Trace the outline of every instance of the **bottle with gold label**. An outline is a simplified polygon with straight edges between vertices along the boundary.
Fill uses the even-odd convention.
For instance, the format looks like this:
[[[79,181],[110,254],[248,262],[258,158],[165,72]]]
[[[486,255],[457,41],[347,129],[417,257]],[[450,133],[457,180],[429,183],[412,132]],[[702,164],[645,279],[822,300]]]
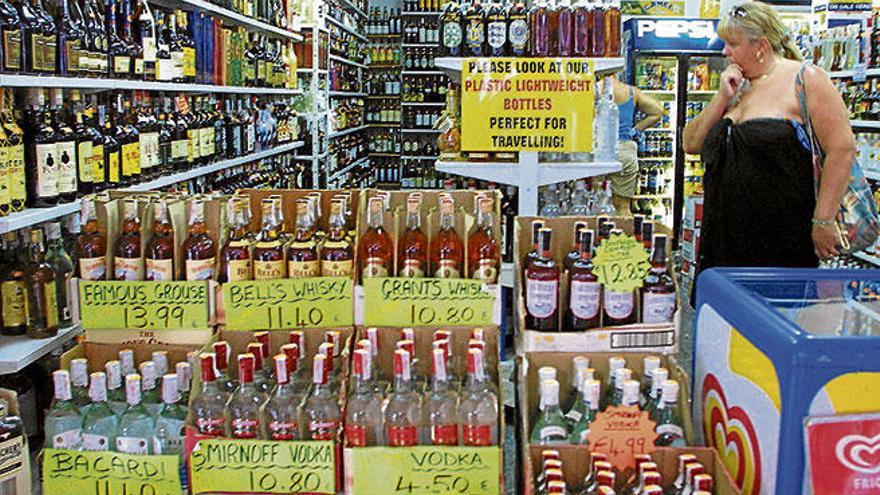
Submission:
[[[481,198],[478,204],[477,224],[470,236],[468,246],[468,278],[478,279],[487,284],[495,284],[498,278],[500,259],[500,250],[494,234],[493,225],[494,221],[493,214],[493,200],[489,198]]]
[[[410,193],[407,203],[406,230],[400,236],[398,247],[398,274],[402,277],[418,278],[425,277],[428,271],[428,240],[421,228],[421,197]]]
[[[95,206],[94,198],[84,198],[82,202],[81,225],[81,234],[76,238],[75,248],[79,278],[86,280],[104,280],[106,276],[106,253],[107,249],[106,238],[100,233]]]
[[[123,207],[124,218],[121,233],[114,244],[114,279],[122,281],[140,281],[144,279],[144,266],[141,248],[141,237],[138,204],[134,198],[124,200]]]
[[[175,279],[174,260],[174,244],[173,231],[166,203],[162,200],[153,204],[153,217],[152,234],[146,245],[145,254],[145,279],[153,281],[171,281]]]
[[[455,229],[454,212],[454,202],[450,196],[440,198],[440,227],[439,231],[430,244],[429,253],[430,262],[436,278],[460,278],[462,274],[462,267],[464,256],[464,249],[462,241]]]
[[[44,261],[50,265],[55,272],[58,321],[59,326],[68,328],[72,323],[72,297],[70,291],[70,281],[73,276],[74,270],[73,261],[65,249],[61,234],[61,225],[57,222],[46,223],[46,231],[47,245],[44,257]]]
[[[310,201],[306,199],[296,201],[296,229],[294,237],[287,250],[287,261],[288,277],[293,278],[316,277],[321,275],[319,258],[312,213],[310,209]]]
[[[234,196],[229,203],[231,228],[226,243],[221,250],[221,267],[219,279],[220,283],[253,280],[253,263],[250,253],[250,243],[247,237],[248,231],[247,209],[248,201],[245,197],[244,201]]]
[[[254,266],[254,280],[287,278],[282,239],[279,237],[280,224],[278,224],[279,214],[276,210],[276,204],[280,206],[274,199],[269,198],[262,200],[262,228],[253,252]]]
[[[360,270],[362,278],[381,277],[393,276],[393,244],[390,236],[384,227],[384,199],[380,197],[372,197],[369,202],[368,219],[369,227],[361,239],[359,247],[359,258]]]
[[[27,335],[32,338],[48,338],[56,335],[59,323],[58,318],[58,307],[55,278],[55,272],[50,264],[44,260],[45,252],[43,240],[43,230],[36,228],[31,230],[29,234],[30,244],[28,248],[28,261],[24,271],[24,277],[26,289],[27,327]]]
[[[30,106],[26,119],[30,127],[29,132],[25,133],[26,143],[26,161],[29,165],[26,170],[28,207],[51,207],[58,203],[59,196],[58,187],[58,160],[54,129],[51,125],[51,114],[46,104],[45,93],[39,89],[31,89],[29,94],[30,98]]]
[[[200,199],[191,201],[188,229],[188,235],[184,242],[183,246],[185,261],[186,280],[190,281],[199,280],[210,280],[214,278],[214,274],[216,255],[216,249],[214,241],[208,234],[205,216],[204,202]]]
[[[328,221],[328,237],[321,250],[321,275],[327,277],[351,277],[353,269],[353,246],[347,237],[344,199],[333,199],[331,203],[330,215]]]
[[[25,266],[21,255],[23,250],[19,248],[19,240],[16,232],[8,232],[3,234],[4,258],[0,273],[0,295],[2,295],[2,319],[3,323],[0,335],[21,335],[25,333],[27,324],[25,284],[24,279],[24,270]]]
[[[4,90],[6,104],[2,116],[2,124],[6,131],[8,143],[6,158],[9,162],[7,170],[7,179],[12,211],[19,211],[24,208],[27,198],[26,174],[24,165],[25,157],[24,132],[18,124],[14,110],[12,89]]]

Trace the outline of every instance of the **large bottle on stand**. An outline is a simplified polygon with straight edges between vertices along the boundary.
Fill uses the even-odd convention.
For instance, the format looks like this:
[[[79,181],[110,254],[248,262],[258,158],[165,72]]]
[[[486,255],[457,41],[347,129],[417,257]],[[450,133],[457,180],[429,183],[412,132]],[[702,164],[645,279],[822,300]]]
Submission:
[[[606,78],[603,83],[601,95],[596,106],[596,116],[594,120],[594,143],[593,148],[596,161],[607,162],[617,161],[617,151],[619,116],[619,110],[613,99],[613,84],[610,78]]]

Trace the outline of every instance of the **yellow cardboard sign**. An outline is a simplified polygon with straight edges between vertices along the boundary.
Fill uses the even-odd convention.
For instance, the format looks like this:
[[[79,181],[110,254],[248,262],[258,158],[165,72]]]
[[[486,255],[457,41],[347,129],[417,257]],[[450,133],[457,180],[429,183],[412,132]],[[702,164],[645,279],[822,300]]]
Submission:
[[[625,471],[635,467],[635,456],[643,454],[649,454],[655,450],[655,441],[657,437],[655,430],[656,423],[650,419],[649,412],[641,410],[638,406],[620,406],[618,407],[608,407],[605,411],[598,413],[593,421],[587,434],[587,441],[591,451],[605,454],[612,465],[620,471]]]
[[[326,494],[331,495],[336,493],[336,460],[335,447],[333,441],[290,441],[236,440],[202,440],[197,443],[190,455],[190,478],[193,495],[219,493],[307,494]]]
[[[462,151],[516,151],[591,152],[594,109],[594,84],[593,61],[581,58],[471,58],[463,60],[462,75]]]
[[[364,289],[365,295],[364,324],[368,326],[468,326],[493,325],[494,307],[496,294],[478,280],[461,279],[413,278],[370,278],[364,280]]]
[[[80,317],[84,328],[88,330],[99,329],[136,329],[153,330],[176,329],[209,329],[208,282],[200,281],[139,282],[127,281],[91,281],[79,280]]]
[[[625,15],[637,15],[641,16],[646,15],[658,17],[680,17],[685,15],[685,4],[684,0],[623,0],[621,4],[621,12]],[[704,2],[708,1],[718,3],[717,0],[701,0],[701,9]],[[715,18],[719,17],[716,12]]]
[[[44,449],[43,454],[43,495],[97,495],[122,494],[178,495],[182,493],[181,486],[179,457],[175,455],[132,455],[113,452],[96,452],[50,449]]]
[[[353,287],[351,279],[344,277],[319,277],[315,278],[283,279],[235,282],[224,284],[223,291],[227,328],[231,330],[261,330],[350,326],[354,324],[353,295]]]
[[[443,495],[449,494],[490,495],[500,494],[500,453],[498,447],[453,447],[422,446],[405,448],[391,447],[352,448],[346,450],[346,466],[352,470],[346,474],[346,493],[372,494]]]
[[[616,292],[630,292],[643,286],[645,277],[651,266],[643,244],[631,236],[615,234],[604,240],[596,250],[596,255],[593,259],[594,267],[593,271],[602,285]]]

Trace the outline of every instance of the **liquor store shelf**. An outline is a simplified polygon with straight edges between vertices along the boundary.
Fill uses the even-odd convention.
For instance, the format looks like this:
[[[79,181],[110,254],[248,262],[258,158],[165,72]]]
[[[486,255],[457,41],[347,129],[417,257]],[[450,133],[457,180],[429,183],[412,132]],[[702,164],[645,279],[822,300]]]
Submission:
[[[403,43],[402,46],[404,48],[436,48],[438,44],[432,43]]]
[[[27,87],[100,89],[113,90],[147,90],[173,92],[215,93],[262,94],[287,95],[303,95],[303,89],[271,88],[201,84],[190,84],[111,79],[83,78],[21,75],[0,75],[0,87]]]
[[[62,347],[66,342],[82,333],[82,328],[78,324],[70,327],[59,329],[56,336],[43,339],[32,339],[25,335],[15,336],[4,336],[0,344],[0,374],[8,374],[15,373],[47,354]]]
[[[282,37],[292,39],[296,41],[302,41],[303,37],[300,33],[283,29],[219,6],[204,0],[163,0],[161,3],[181,4],[189,6],[200,12],[212,13],[221,17],[233,23],[241,26],[251,31],[259,31],[273,34]]]
[[[876,266],[880,267],[880,259],[874,254],[870,254],[863,251],[858,252],[852,253],[855,257],[872,264]]]
[[[337,55],[330,54],[329,57],[330,60],[354,66],[359,68],[366,69],[367,67],[366,65],[359,63]]]
[[[349,0],[340,0],[341,5],[342,4],[349,9],[356,13],[362,17],[366,18],[367,14],[361,10],[356,6]]]
[[[400,34],[368,34],[366,35],[368,38],[375,39],[383,39],[387,38],[391,39],[400,38],[403,36]]]
[[[443,75],[447,74],[443,71],[435,71],[403,70],[402,73],[405,76],[424,76]]]
[[[328,182],[332,182],[341,178],[345,174],[356,168],[360,165],[364,163],[369,161],[369,155],[354,162],[335,172],[328,178]]]
[[[842,71],[834,71],[828,72],[828,76],[832,78],[852,78],[855,71],[851,70],[846,70]],[[865,70],[865,74],[867,77],[880,76],[880,68],[873,68]]]
[[[401,15],[404,16],[432,16],[439,15],[442,13],[439,11],[421,11],[417,12],[402,12]]]
[[[518,186],[528,178],[521,177],[521,164],[516,162],[461,162],[437,161],[434,168],[439,172],[449,173],[509,185],[514,185]],[[617,162],[549,162],[545,163],[539,163],[536,183],[531,185],[535,186],[546,185],[576,179],[604,175],[616,172],[621,170],[621,164]]]
[[[228,160],[224,160],[193,169],[181,172],[130,187],[125,190],[141,192],[164,187],[229,168],[266,158],[297,149],[305,145],[301,140],[267,150]],[[0,218],[0,234],[24,228],[77,212],[80,208],[80,200],[75,201],[48,208],[31,208]]]
[[[325,74],[329,74],[329,71],[326,69],[318,69],[316,70],[312,68],[298,68],[297,71],[298,74],[310,74],[314,72],[315,72],[322,75]]]
[[[423,129],[402,129],[401,132],[406,133],[440,133],[441,131],[437,129],[425,128]]]
[[[330,97],[352,98],[365,97],[367,96],[367,93],[354,92],[342,91],[330,91],[329,94]]]
[[[341,29],[347,32],[356,38],[365,42],[368,41],[366,37],[352,28],[339,21],[332,17],[328,16],[325,18],[331,23],[337,26]]]
[[[328,138],[330,139],[339,137],[356,132],[363,130],[368,128],[368,124],[355,127],[351,128],[342,130],[329,134]]]
[[[437,156],[401,156],[401,159],[408,160],[437,160]]]
[[[880,129],[880,121],[853,120],[849,121],[853,127],[865,129]]]
[[[638,160],[651,161],[673,161],[673,157],[652,157],[640,156],[639,155]]]
[[[392,128],[400,128],[400,124],[398,123],[380,122],[368,122],[367,125],[371,127]]]
[[[402,102],[402,106],[436,106],[441,107],[446,105],[446,103],[442,102]]]

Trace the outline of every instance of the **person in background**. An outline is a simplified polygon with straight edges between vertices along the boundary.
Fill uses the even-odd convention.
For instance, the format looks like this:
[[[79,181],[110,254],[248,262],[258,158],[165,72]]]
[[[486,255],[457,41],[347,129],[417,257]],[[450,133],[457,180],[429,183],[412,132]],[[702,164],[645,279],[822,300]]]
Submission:
[[[703,237],[698,258],[698,272],[714,266],[816,267],[819,261],[838,254],[838,236],[833,222],[848,180],[856,149],[845,103],[827,75],[819,68],[801,62],[802,55],[788,38],[778,14],[766,3],[751,1],[734,7],[720,19],[718,34],[725,43],[723,53],[729,64],[721,75],[721,88],[711,102],[684,130],[684,151],[690,153],[700,153],[705,167]],[[813,131],[825,154],[824,166],[819,189],[815,190],[811,148],[800,103],[796,80],[800,72],[804,83],[807,111],[811,117]]]
[[[619,123],[617,156],[622,165],[622,171],[610,176],[612,192],[612,203],[619,216],[632,216],[632,201],[637,191],[639,173],[637,140],[639,133],[658,124],[662,119],[665,113],[663,106],[657,101],[636,88],[619,81],[616,76],[612,75],[614,100],[619,110]],[[643,118],[635,122],[636,109],[644,114]]]

